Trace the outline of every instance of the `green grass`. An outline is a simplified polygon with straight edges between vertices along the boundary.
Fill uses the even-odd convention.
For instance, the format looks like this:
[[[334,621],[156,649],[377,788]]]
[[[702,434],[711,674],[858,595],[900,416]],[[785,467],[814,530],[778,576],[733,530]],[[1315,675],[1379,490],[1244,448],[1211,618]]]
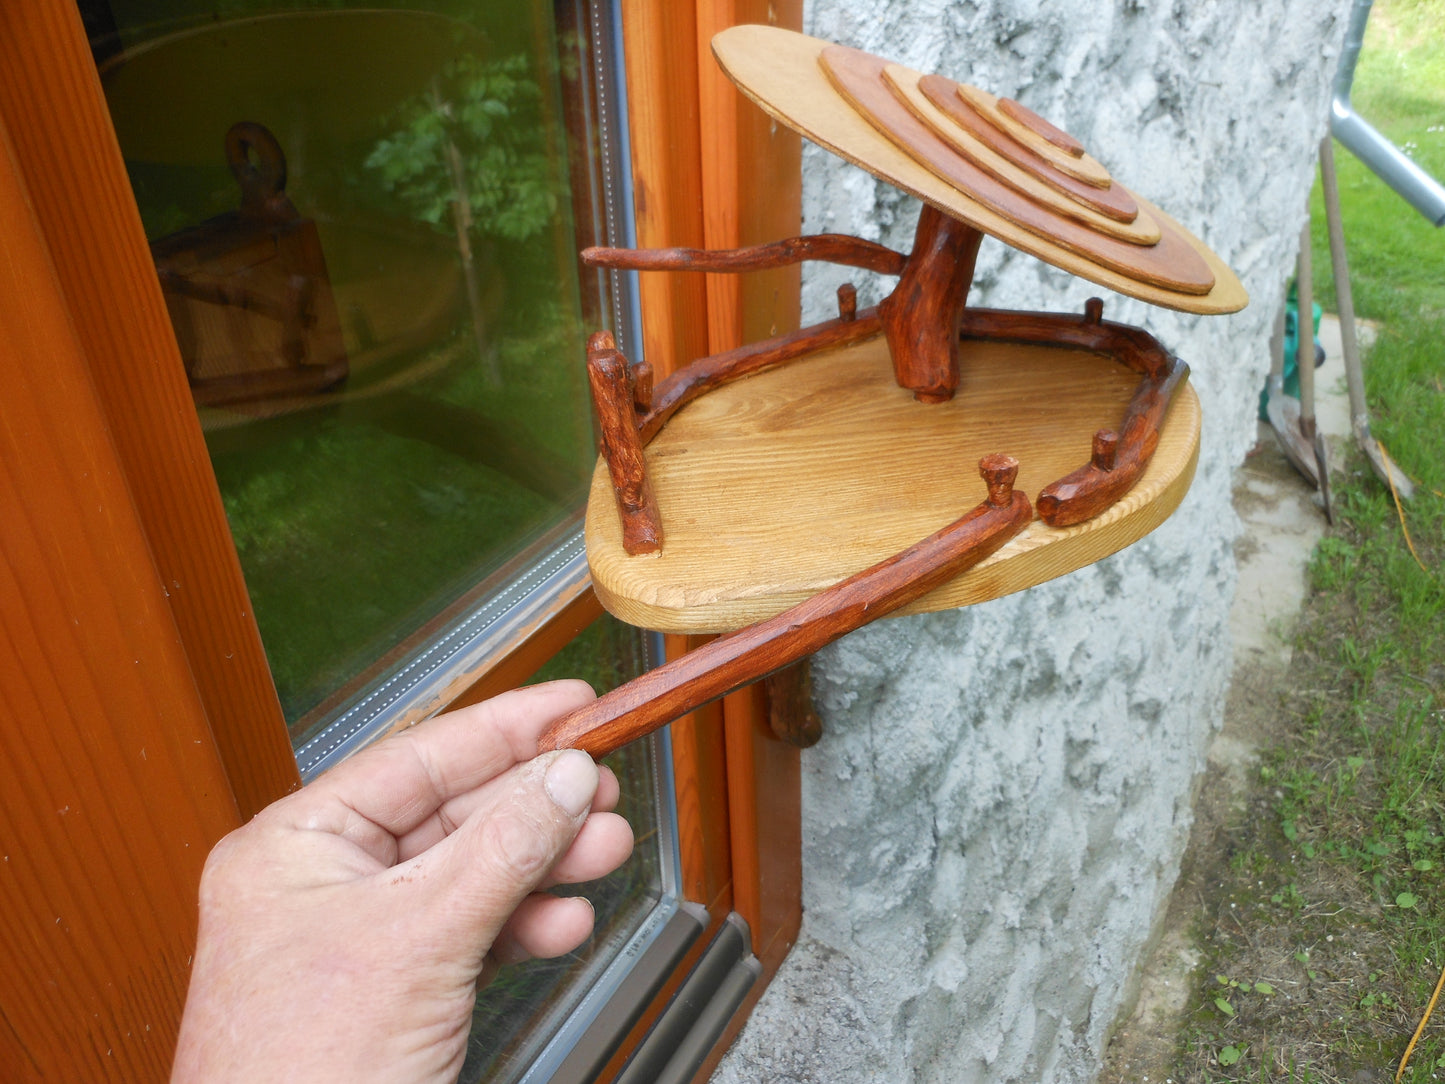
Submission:
[[[1380,339],[1368,359],[1366,373],[1374,433],[1412,476],[1434,491],[1445,490],[1445,466],[1431,437],[1445,425],[1445,371],[1440,347],[1445,341],[1445,230],[1433,227],[1338,143],[1335,149],[1352,292],[1358,316],[1381,323]],[[1358,110],[1435,178],[1445,178],[1445,4],[1423,0],[1394,0],[1376,5],[1357,70],[1353,102]],[[1317,183],[1311,201],[1316,297],[1327,309],[1336,310],[1322,195]]]
[[[1395,501],[1358,455],[1335,481],[1337,522],[1314,555],[1294,660],[1277,712],[1288,722],[1281,745],[1266,755],[1247,805],[1225,832],[1232,859],[1211,895],[1200,935],[1205,955],[1174,1080],[1327,1082],[1390,1079],[1445,962],[1445,521],[1445,237],[1347,153],[1336,146],[1356,311],[1379,324],[1379,339],[1365,360],[1373,431],[1420,486],[1402,512],[1417,554],[1408,547]],[[1408,0],[1380,0],[1358,69],[1354,102],[1361,112],[1436,176],[1445,176],[1445,4]],[[1445,1012],[1443,1008],[1414,1053],[1404,1079],[1420,1084],[1445,1078]],[[1334,308],[1322,202],[1317,185],[1313,204],[1317,298]]]

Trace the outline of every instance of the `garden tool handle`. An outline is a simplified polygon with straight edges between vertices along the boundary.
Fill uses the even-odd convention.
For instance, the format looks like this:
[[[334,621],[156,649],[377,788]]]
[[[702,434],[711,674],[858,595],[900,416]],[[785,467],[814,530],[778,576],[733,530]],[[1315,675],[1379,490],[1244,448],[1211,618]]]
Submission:
[[[991,555],[1029,524],[1034,512],[1027,496],[1012,489],[1019,464],[1009,456],[989,455],[979,463],[990,492],[986,500],[953,523],[899,553],[823,591],[784,612],[717,639],[639,677],[550,723],[539,740],[539,751],[578,747],[597,758],[652,732],[681,715],[793,663],[846,634],[917,599]]]

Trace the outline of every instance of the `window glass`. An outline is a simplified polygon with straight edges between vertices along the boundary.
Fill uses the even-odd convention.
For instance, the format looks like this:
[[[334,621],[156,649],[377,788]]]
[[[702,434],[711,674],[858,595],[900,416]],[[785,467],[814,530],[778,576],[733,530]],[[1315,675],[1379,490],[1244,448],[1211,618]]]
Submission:
[[[396,3],[277,0],[82,0],[106,94],[176,333],[282,703],[298,743],[351,694],[576,521],[594,458],[582,356],[586,330],[609,322],[604,279],[580,273],[576,253],[595,236],[599,163],[589,101],[592,57],[590,22],[563,3],[467,0]]]
[[[603,761],[618,775],[622,796],[618,809],[634,828],[634,859],[606,880],[567,888],[566,893],[587,896],[597,912],[593,936],[578,951],[561,958],[504,968],[478,998],[461,1083],[508,1080],[519,1074],[550,1037],[603,966],[617,955],[662,897],[664,881],[663,854],[670,854],[669,811],[658,808],[657,744],[634,741]],[[631,628],[606,615],[594,623],[535,676],[534,682],[564,677],[583,677],[600,693],[616,686],[647,667],[642,638]]]
[[[368,707],[376,688],[423,669],[429,655],[455,654],[579,569],[577,529],[595,454],[583,363],[586,332],[603,325],[624,333],[609,278],[579,269],[579,248],[621,236],[603,113],[607,21],[587,0],[79,0],[280,697],[297,746],[332,746],[329,729],[365,740],[393,709]],[[677,852],[665,741],[637,742],[609,758],[638,841],[631,861],[607,880],[574,888],[596,906],[595,936],[569,957],[509,967],[478,998],[463,1081],[516,1080],[556,1034],[583,1027],[582,997],[612,962],[640,948],[675,899]],[[646,668],[643,636],[603,617],[536,676],[582,676],[603,692]],[[323,754],[302,770],[325,770]]]

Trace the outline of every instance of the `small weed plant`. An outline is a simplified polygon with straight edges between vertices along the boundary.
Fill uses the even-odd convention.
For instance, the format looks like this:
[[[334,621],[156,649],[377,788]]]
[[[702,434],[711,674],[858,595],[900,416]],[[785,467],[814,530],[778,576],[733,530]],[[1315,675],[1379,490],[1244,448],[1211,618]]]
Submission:
[[[1418,484],[1416,498],[1400,507],[1359,458],[1336,481],[1337,524],[1316,550],[1288,685],[1277,697],[1288,735],[1264,760],[1247,805],[1225,833],[1232,854],[1200,932],[1205,954],[1174,1081],[1390,1081],[1445,961],[1445,564],[1445,238],[1348,154],[1337,149],[1355,300],[1361,315],[1380,322],[1379,338],[1366,363],[1374,432]],[[1445,176],[1445,5],[1416,0],[1377,3],[1357,77],[1355,104],[1434,176]],[[1445,1008],[1440,1008],[1412,1055],[1403,1079],[1419,1084],[1445,1079]],[[1316,194],[1315,268],[1329,269],[1323,213]],[[1334,298],[1327,270],[1318,285],[1322,300]]]

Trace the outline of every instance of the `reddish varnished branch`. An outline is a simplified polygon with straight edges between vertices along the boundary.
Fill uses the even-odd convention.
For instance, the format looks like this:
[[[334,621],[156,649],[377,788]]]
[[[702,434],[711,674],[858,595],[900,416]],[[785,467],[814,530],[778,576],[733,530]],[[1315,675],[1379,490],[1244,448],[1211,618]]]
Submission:
[[[1143,330],[1124,324],[1102,320],[1102,302],[1095,298],[1088,301],[1084,315],[1022,312],[976,308],[963,311],[959,326],[960,335],[965,340],[972,339],[1065,345],[1109,354],[1129,368],[1151,377],[1167,375],[1174,359],[1153,337]]]
[[[1037,501],[1039,516],[1052,527],[1064,527],[1083,522],[1106,509],[1131,489],[1143,473],[1158,444],[1160,427],[1174,390],[1187,375],[1188,367],[1182,360],[1174,358],[1167,373],[1157,377],[1145,377],[1127,409],[1120,433],[1104,430],[1095,434],[1090,463],[1044,488]]]
[[[588,343],[587,366],[591,393],[598,417],[603,456],[607,462],[622,523],[623,545],[626,552],[633,555],[658,552],[662,544],[662,529],[659,512],[646,474],[642,439],[639,434],[634,404],[638,397],[633,378],[639,375],[650,386],[650,370],[630,372],[625,358],[615,347],[615,342],[610,332],[602,331],[591,336]],[[644,398],[651,398],[649,387]]]
[[[925,203],[916,228],[914,246],[896,289],[878,305],[892,357],[898,385],[912,391],[919,402],[936,403],[951,399],[959,383],[959,329],[982,235],[979,231]]]
[[[995,552],[1033,519],[1028,497],[1011,489],[1019,466],[1010,456],[986,456],[979,466],[989,488],[988,499],[955,522],[909,548],[778,615],[726,636],[644,675],[551,723],[538,742],[542,751],[576,746],[598,757],[655,730],[675,718],[796,661],[840,637],[915,600]]]
[[[902,273],[906,259],[904,255],[881,245],[848,235],[819,234],[738,249],[708,250],[691,248],[633,249],[590,247],[582,250],[581,257],[586,265],[621,270],[656,271],[686,271],[730,273],[764,270],[804,261],[820,261],[856,267],[884,274],[897,275]]]
[[[810,354],[868,339],[880,331],[878,310],[871,308],[803,329],[696,360],[663,380],[654,393],[652,410],[641,419],[641,440],[648,443],[678,409],[707,392],[731,381],[765,371]]]

